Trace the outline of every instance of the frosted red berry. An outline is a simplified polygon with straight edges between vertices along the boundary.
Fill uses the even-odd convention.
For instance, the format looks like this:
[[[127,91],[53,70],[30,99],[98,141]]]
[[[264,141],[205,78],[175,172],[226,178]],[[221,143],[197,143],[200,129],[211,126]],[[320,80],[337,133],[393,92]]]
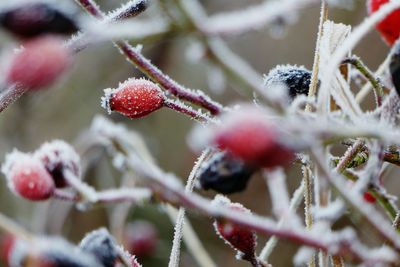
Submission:
[[[376,199],[370,192],[366,191],[365,193],[364,191],[363,198],[366,202],[367,202],[372,204],[376,202]]]
[[[219,236],[223,239],[233,248],[238,251],[241,258],[246,259],[252,258],[254,255],[257,243],[257,237],[254,231],[248,229],[237,225],[231,222],[219,219],[214,221],[214,227]],[[213,203],[221,203],[218,205],[227,205],[230,209],[248,214],[251,212],[239,203],[232,203],[226,198],[221,196],[217,196]]]
[[[102,106],[110,111],[115,111],[130,118],[139,118],[147,115],[157,110],[163,106],[165,97],[160,88],[153,82],[143,79],[129,79],[123,83],[116,89],[105,89],[105,95],[102,99]]]
[[[18,51],[11,57],[6,70],[6,83],[11,84],[9,85],[16,84],[27,89],[39,89],[51,85],[61,76],[71,63],[71,56],[69,51],[61,39],[55,37],[45,36],[28,41],[23,44],[21,49]]]
[[[124,232],[125,246],[131,254],[133,254],[140,259],[144,257],[152,255],[155,251],[157,246],[158,240],[158,232],[155,227],[150,222],[144,221],[139,220],[134,222],[127,224],[126,228]]]
[[[395,41],[399,38],[400,34],[400,9],[397,9],[391,13],[376,25],[377,30],[378,30],[383,38],[390,46],[394,44]],[[369,14],[376,12],[381,6],[389,2],[389,0],[368,0],[367,7]]]
[[[16,151],[6,156],[6,160],[2,167],[2,171],[5,175],[8,181],[8,185],[12,191],[24,198],[35,201],[45,200],[51,197],[54,191],[55,187],[53,179],[41,162],[37,159],[28,154],[26,154]]]
[[[214,141],[221,149],[225,149],[231,154],[240,158],[248,164],[260,166],[268,168],[285,165],[291,162],[294,156],[293,152],[285,145],[281,141],[275,125],[269,121],[268,117],[264,116],[261,110],[255,108],[247,107],[238,111],[232,112],[226,115],[222,120],[221,127],[215,131]]]

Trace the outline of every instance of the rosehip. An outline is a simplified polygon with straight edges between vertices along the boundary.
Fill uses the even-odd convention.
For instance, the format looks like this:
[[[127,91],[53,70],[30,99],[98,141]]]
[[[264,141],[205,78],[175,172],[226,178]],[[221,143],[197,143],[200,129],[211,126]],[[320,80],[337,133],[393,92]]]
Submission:
[[[64,175],[64,171],[69,171],[78,178],[80,174],[80,158],[79,156],[72,146],[61,140],[53,140],[53,141],[44,143],[35,153],[34,156],[43,162],[44,166],[51,175],[55,183],[56,187],[61,188],[67,186],[67,184]]]
[[[78,31],[78,28],[73,18],[55,5],[44,2],[25,2],[22,4],[20,3],[0,12],[0,24],[8,31],[20,37],[29,38],[44,34],[71,34]]]
[[[121,113],[121,114],[130,118],[139,118],[147,115],[157,110],[163,106],[165,97],[160,88],[153,82],[143,79],[129,79],[122,83],[121,83],[117,89],[105,89],[105,95],[102,99],[102,107],[108,110],[109,112],[114,111]]]
[[[244,164],[241,160],[234,157],[225,152],[217,152],[209,159],[204,162],[203,163],[199,171],[199,180],[202,188],[206,190],[210,189],[210,188],[220,193],[227,194],[243,191],[246,187],[248,181],[254,172],[254,168],[249,167]]]
[[[135,255],[140,259],[143,257],[149,256],[153,254],[157,246],[158,233],[154,226],[150,223],[146,221],[138,220],[137,221],[127,224],[124,234],[125,236],[125,240],[124,242],[129,252]]]
[[[7,235],[2,236],[0,246],[0,258],[5,265],[8,266],[9,266],[9,264],[10,254],[13,248],[15,240],[15,238],[14,236],[10,234],[5,234]]]
[[[71,56],[69,51],[60,38],[46,36],[48,37],[41,37],[24,43],[23,48],[15,53],[10,60],[8,67],[6,70],[6,82],[9,84],[16,84],[28,89],[37,89],[51,85],[53,83],[61,76],[71,63]]]
[[[292,161],[294,154],[287,146],[282,143],[276,127],[260,110],[254,107],[245,107],[240,110],[228,113],[221,120],[221,127],[217,128],[214,137],[214,143],[218,145],[221,149],[225,149],[234,156],[238,157],[251,166],[260,166],[268,168],[286,165]]]
[[[6,160],[2,167],[2,171],[5,175],[8,181],[8,185],[11,190],[20,196],[27,199],[36,201],[45,200],[51,197],[55,188],[54,182],[51,176],[40,161],[30,155],[15,151],[6,156]]]
[[[365,193],[364,191],[363,197],[366,202],[371,203],[372,203],[372,204],[376,202],[376,199],[370,192],[366,191]]]
[[[253,258],[255,253],[255,249],[257,245],[257,237],[255,232],[243,227],[237,225],[228,221],[221,220],[217,219],[214,223],[214,227],[216,231],[222,239],[226,241],[229,245],[239,253],[238,256],[243,259],[249,259]],[[217,196],[214,200],[214,204],[219,205],[227,205],[230,209],[238,211],[243,212],[244,216],[252,212],[244,207],[239,203],[231,203],[229,199],[221,196]]]
[[[118,253],[116,249],[116,244],[114,239],[105,228],[101,228],[101,229],[93,231],[86,235],[81,241],[79,246],[83,251],[91,253],[106,267],[112,267],[114,266],[118,256]]]
[[[264,85],[268,91],[268,87],[284,85],[288,88],[288,94],[292,99],[301,94],[306,95],[308,94],[311,78],[312,73],[308,70],[302,66],[282,65],[278,65],[267,74],[264,78]]]
[[[399,38],[400,32],[400,9],[397,9],[391,13],[376,25],[376,27],[387,44],[391,46]],[[381,6],[389,2],[389,0],[368,0],[367,4],[368,14],[370,15],[380,9]]]

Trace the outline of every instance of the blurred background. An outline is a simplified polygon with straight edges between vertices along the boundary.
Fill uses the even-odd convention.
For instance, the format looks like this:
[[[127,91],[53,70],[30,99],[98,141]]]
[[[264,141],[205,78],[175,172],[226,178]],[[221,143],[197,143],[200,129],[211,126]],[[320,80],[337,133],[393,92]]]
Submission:
[[[164,170],[175,173],[183,179],[187,177],[197,156],[188,146],[187,137],[195,122],[182,115],[164,108],[142,119],[130,120],[117,114],[108,115],[99,105],[104,88],[115,87],[128,77],[142,77],[109,42],[83,50],[77,55],[73,69],[62,82],[51,88],[25,95],[0,115],[0,160],[14,148],[23,151],[33,151],[47,140],[62,139],[73,144],[83,130],[89,127],[94,116],[101,114],[142,134],[153,155]],[[277,64],[292,64],[303,65],[310,69],[312,65],[320,10],[318,4],[302,11],[295,24],[279,29],[269,27],[225,39],[232,49],[260,73],[266,73]],[[144,44],[144,54],[161,69],[181,84],[191,88],[201,89],[225,105],[239,101],[251,101],[237,92],[237,85],[229,79],[225,81],[219,74],[222,70],[207,60],[194,60],[193,54],[198,47],[196,36],[188,32],[160,38]],[[115,206],[95,207],[83,212],[71,208],[63,225],[53,225],[59,221],[52,213],[55,202],[31,203],[15,196],[8,189],[4,179],[0,179],[0,210],[11,217],[33,232],[47,234],[61,234],[73,242],[78,242],[86,232],[109,224],[108,215]],[[158,232],[157,246],[152,254],[139,259],[145,267],[167,265],[173,234],[173,225],[160,207],[152,203],[130,209],[129,222],[142,219],[153,223]],[[234,260],[234,251],[218,238],[213,229],[210,219],[191,212],[189,217],[209,253],[219,266],[249,266],[247,262]],[[246,191],[231,196],[233,201],[239,201],[256,213],[271,216],[268,191],[262,178],[257,175],[250,182]],[[372,69],[376,69],[390,50],[374,30],[363,41],[354,52]],[[88,173],[86,179],[98,188],[113,187],[121,176],[112,170],[109,160],[104,156]],[[366,15],[365,0],[355,1],[352,10],[330,8],[329,19],[351,25],[358,25]],[[201,0],[209,14],[243,8],[262,2],[261,0]],[[296,252],[297,246],[281,241],[272,256],[271,263],[275,266],[292,266],[291,255]],[[301,170],[295,166],[288,170],[288,179],[291,193],[301,182]],[[1,31],[0,44],[2,52],[17,44],[13,38]],[[161,16],[157,1],[151,1],[151,8],[138,18]],[[111,10],[121,5],[124,1],[104,0],[98,2],[103,10]],[[196,266],[195,262],[183,245],[181,266]],[[391,190],[395,192],[399,185],[396,181],[397,172],[392,171],[387,181]],[[262,248],[266,239],[260,236],[258,249]],[[200,192],[213,198],[214,192]],[[77,7],[78,16],[87,15]]]

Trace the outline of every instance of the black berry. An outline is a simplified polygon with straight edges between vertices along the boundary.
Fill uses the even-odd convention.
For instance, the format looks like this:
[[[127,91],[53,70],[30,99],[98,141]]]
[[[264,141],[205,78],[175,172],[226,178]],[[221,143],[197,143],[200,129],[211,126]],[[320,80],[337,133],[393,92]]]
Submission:
[[[271,86],[278,86],[283,84],[288,87],[288,92],[289,96],[293,99],[298,95],[307,95],[308,93],[311,80],[312,72],[301,66],[283,65],[279,65],[273,69],[265,76],[264,80],[264,84],[267,89]]]
[[[0,14],[0,24],[3,28],[17,36],[24,38],[30,38],[45,34],[71,34],[78,31],[78,27],[74,19],[72,18],[66,13],[52,4],[44,2],[23,2],[23,3],[4,10]]]
[[[101,229],[93,231],[86,235],[82,240],[79,246],[83,251],[91,253],[106,267],[114,267],[116,260],[118,256],[118,253],[116,249],[116,244],[113,237],[110,234],[105,228],[101,228]]]
[[[215,154],[201,166],[199,173],[199,180],[202,188],[206,190],[212,189],[220,193],[227,194],[243,191],[246,187],[248,181],[252,175],[255,171],[254,169],[247,166],[240,160],[232,156],[225,152],[219,152]]]
[[[390,67],[390,72],[393,84],[398,94],[400,95],[400,44],[398,41],[394,46],[392,51],[392,55],[390,60],[390,64],[389,69]]]

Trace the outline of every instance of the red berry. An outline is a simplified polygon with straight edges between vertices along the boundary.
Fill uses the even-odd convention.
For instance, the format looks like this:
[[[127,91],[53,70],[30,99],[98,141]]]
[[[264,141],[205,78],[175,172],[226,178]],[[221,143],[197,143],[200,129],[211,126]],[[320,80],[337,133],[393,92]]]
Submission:
[[[157,247],[158,233],[155,227],[149,222],[139,220],[134,222],[127,225],[125,231],[125,243],[128,250],[131,254],[133,254],[139,258],[152,255]]]
[[[53,140],[53,141],[44,143],[35,153],[34,156],[40,160],[51,175],[55,183],[56,187],[61,188],[67,186],[67,183],[64,176],[64,171],[69,171],[78,178],[80,174],[80,157],[71,145],[61,140]]]
[[[123,83],[116,89],[106,89],[104,98],[102,96],[102,106],[109,111],[115,111],[121,113],[121,114],[130,118],[139,118],[157,110],[163,106],[165,98],[164,94],[156,84],[150,81],[143,79],[129,79]]]
[[[370,192],[366,191],[365,193],[364,191],[363,197],[366,202],[371,203],[372,203],[372,204],[376,202],[376,199]]]
[[[380,22],[375,26],[380,33],[383,38],[390,46],[394,44],[395,41],[399,38],[400,34],[400,9],[396,9]],[[389,0],[369,0],[367,4],[368,13],[371,14],[377,11],[383,5],[389,2]]]
[[[15,151],[14,152],[6,156],[6,160],[2,167],[2,171],[5,175],[8,181],[8,185],[10,189],[22,197],[34,201],[45,200],[51,197],[55,188],[54,182],[51,176],[39,160],[27,154]]]
[[[247,107],[240,110],[229,113],[222,120],[221,127],[216,132],[214,138],[214,142],[221,148],[240,158],[248,164],[261,166],[269,168],[289,164],[295,155],[289,148],[282,144],[279,139],[279,135],[274,124],[270,123],[268,118],[261,111],[251,107]]]
[[[71,57],[69,52],[60,38],[46,36],[31,40],[23,44],[23,48],[13,55],[6,71],[6,82],[9,84],[17,84],[28,89],[37,89],[48,86],[55,82],[64,72],[70,64]]]
[[[14,236],[10,234],[5,234],[7,235],[2,236],[0,243],[0,258],[4,265],[9,266],[9,262],[10,254],[13,248],[15,242],[15,238]]]
[[[245,259],[249,259],[254,256],[255,250],[257,243],[257,237],[255,232],[243,227],[237,225],[228,221],[220,220],[217,219],[214,223],[215,230],[219,234],[222,239],[226,241],[229,245],[240,253],[241,258]],[[250,211],[238,203],[232,203],[226,198],[218,195],[214,201],[215,204],[224,205],[228,205],[228,207],[234,210],[242,212],[249,215]]]

